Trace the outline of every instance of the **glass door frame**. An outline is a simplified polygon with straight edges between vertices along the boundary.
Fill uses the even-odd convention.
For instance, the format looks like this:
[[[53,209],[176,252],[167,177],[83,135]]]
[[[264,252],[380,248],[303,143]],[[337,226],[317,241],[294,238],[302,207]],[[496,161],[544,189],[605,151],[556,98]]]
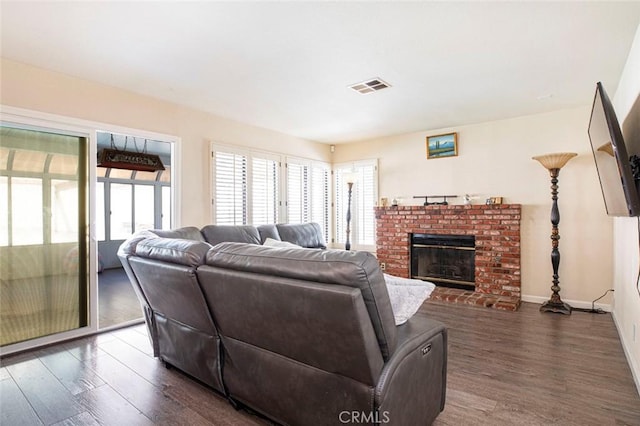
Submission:
[[[39,347],[98,333],[98,267],[98,241],[96,233],[96,205],[95,201],[97,178],[96,174],[97,160],[97,132],[108,132],[130,134],[150,139],[160,140],[171,143],[171,155],[172,159],[171,176],[171,202],[172,207],[171,211],[172,227],[179,227],[181,222],[180,215],[180,183],[179,179],[181,142],[180,138],[175,136],[112,125],[8,106],[0,105],[0,122],[9,126],[30,130],[55,132],[88,138],[89,143],[88,150],[89,160],[88,169],[89,189],[89,242],[88,247],[89,265],[88,296],[89,322],[87,326],[72,330],[0,347],[0,356],[3,356]],[[107,331],[111,328],[102,328],[100,332]],[[126,323],[115,327],[126,326]]]

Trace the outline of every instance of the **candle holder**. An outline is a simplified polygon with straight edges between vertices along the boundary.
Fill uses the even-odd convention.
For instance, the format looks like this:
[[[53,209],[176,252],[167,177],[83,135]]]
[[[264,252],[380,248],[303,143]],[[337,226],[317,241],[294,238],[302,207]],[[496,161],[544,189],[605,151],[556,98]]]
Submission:
[[[578,155],[575,153],[569,153],[563,152],[532,157],[532,159],[539,161],[543,166],[549,170],[551,178],[551,191],[552,197],[551,220],[552,228],[551,239],[552,243],[551,260],[553,271],[553,284],[551,287],[552,293],[551,298],[540,307],[540,312],[549,312],[560,313],[570,315],[572,309],[570,305],[562,301],[560,296],[559,275],[558,271],[560,262],[559,241],[560,237],[558,227],[560,220],[560,216],[558,204],[558,180],[560,169],[571,159]]]

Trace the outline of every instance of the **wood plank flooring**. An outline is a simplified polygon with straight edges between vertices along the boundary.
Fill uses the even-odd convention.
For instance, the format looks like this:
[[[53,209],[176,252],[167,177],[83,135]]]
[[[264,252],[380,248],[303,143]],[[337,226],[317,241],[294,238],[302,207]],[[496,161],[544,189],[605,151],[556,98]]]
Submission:
[[[435,425],[640,425],[640,397],[634,384],[611,316],[575,312],[570,316],[540,313],[537,305],[525,303],[517,313],[430,301],[424,304],[418,315],[426,315],[443,321],[449,328],[449,365],[446,409],[436,420]],[[144,326],[135,326],[9,357],[2,360],[0,370],[0,425],[149,425],[270,425],[268,421],[244,411],[236,411],[218,394],[175,370],[166,370],[152,354]]]
[[[539,305],[524,303],[517,313],[478,308],[470,309],[464,306],[430,303],[423,304],[421,313],[440,319],[449,327],[448,395],[446,408],[436,421],[435,425],[640,425],[640,397],[636,388],[611,316],[577,312],[569,316],[538,312]]]
[[[131,284],[123,268],[116,268],[114,269],[107,269],[98,275],[99,309],[99,328],[105,328],[137,319],[142,319],[143,315],[142,310],[137,297]]]

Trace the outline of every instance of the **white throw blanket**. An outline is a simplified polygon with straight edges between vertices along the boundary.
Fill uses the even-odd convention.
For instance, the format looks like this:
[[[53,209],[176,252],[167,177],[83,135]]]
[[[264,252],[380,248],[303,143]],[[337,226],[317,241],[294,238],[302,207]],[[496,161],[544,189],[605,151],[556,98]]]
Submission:
[[[423,303],[430,295],[436,286],[433,283],[422,280],[403,278],[385,274],[384,275],[395,319],[396,325],[401,325],[414,315]]]
[[[263,243],[263,245],[268,247],[285,248],[301,248],[301,246],[289,242],[276,240],[271,238],[266,238],[266,239]]]

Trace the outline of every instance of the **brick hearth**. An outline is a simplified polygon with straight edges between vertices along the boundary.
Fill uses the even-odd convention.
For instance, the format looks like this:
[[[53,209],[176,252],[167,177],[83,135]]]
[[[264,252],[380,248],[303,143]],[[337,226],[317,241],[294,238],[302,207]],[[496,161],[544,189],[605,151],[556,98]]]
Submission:
[[[520,245],[520,230],[521,206],[513,204],[496,205],[402,206],[376,208],[377,256],[380,262],[385,264],[387,273],[403,277],[409,277],[410,249],[410,234],[417,233],[460,235],[474,235],[476,243],[475,262],[475,292],[439,287],[433,294],[431,299],[459,303],[488,306],[498,309],[517,310],[521,300]]]

